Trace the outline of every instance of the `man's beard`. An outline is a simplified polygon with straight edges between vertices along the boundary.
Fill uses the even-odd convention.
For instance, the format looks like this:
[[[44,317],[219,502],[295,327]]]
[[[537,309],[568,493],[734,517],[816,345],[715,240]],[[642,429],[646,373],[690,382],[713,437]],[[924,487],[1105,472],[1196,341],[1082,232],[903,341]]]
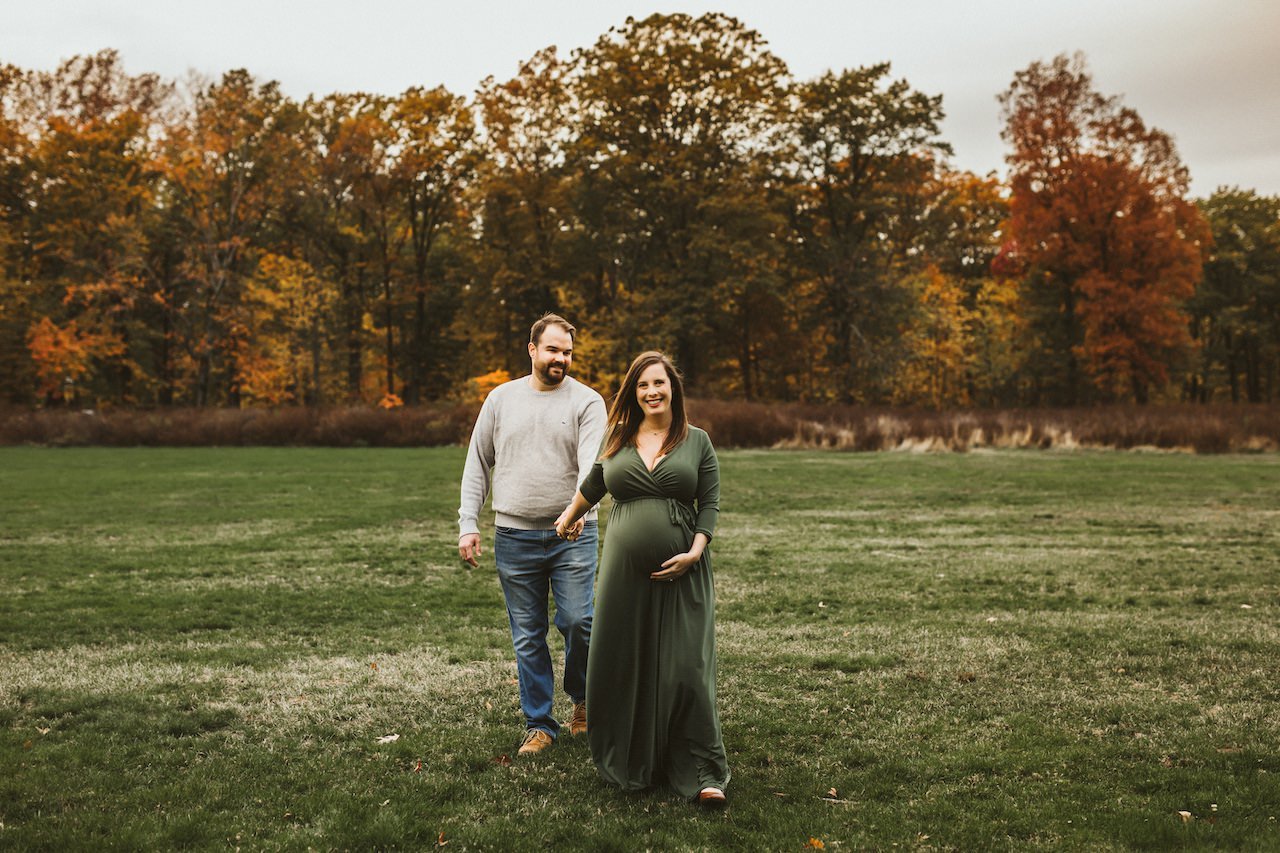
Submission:
[[[539,380],[546,385],[558,385],[568,376],[568,372],[567,368],[557,365],[548,365],[544,366],[539,366],[536,370]],[[559,368],[558,372],[553,372],[555,368]]]

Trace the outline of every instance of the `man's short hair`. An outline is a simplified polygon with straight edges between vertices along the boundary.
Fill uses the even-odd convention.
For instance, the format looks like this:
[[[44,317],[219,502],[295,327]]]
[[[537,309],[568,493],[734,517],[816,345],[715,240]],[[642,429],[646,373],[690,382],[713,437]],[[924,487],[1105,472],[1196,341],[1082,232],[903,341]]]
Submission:
[[[551,325],[560,326],[576,343],[576,328],[564,318],[556,314],[548,312],[533,324],[530,331],[530,343],[537,346],[544,330]]]

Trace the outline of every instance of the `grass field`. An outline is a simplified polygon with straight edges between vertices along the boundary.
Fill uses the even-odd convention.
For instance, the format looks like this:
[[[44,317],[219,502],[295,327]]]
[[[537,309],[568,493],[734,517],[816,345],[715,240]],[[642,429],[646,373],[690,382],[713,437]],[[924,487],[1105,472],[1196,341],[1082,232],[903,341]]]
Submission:
[[[728,811],[704,815],[661,791],[624,796],[597,781],[584,740],[567,738],[538,760],[510,762],[521,733],[509,636],[488,545],[481,570],[465,570],[456,558],[454,521],[461,449],[0,449],[0,848],[419,849],[804,849],[1221,848],[1280,849],[1280,456],[1019,452],[936,455],[742,451],[722,453],[724,492],[716,554],[721,711],[733,774]]]

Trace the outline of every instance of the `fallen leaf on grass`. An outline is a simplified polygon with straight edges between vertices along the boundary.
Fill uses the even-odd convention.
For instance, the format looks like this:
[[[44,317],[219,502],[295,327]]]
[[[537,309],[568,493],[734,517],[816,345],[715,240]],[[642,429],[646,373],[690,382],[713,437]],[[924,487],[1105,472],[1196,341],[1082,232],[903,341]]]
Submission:
[[[1183,810],[1179,810],[1177,813],[1180,817],[1183,823],[1188,823],[1193,820],[1193,816],[1191,812]]]
[[[51,729],[47,727],[37,727],[37,732],[42,735],[47,735]]]
[[[832,787],[827,791],[827,796],[833,798],[838,797],[838,793],[836,788]]]
[[[375,661],[370,663],[370,668],[375,671],[379,669],[378,665]]]
[[[825,843],[820,839],[814,837],[810,837],[804,846],[807,849],[825,849]]]
[[[400,736],[397,734],[391,734],[383,736],[377,738],[377,742],[380,744],[390,743],[398,740]]]
[[[494,763],[500,766],[511,766],[512,762],[510,758],[507,754],[503,754],[493,759],[493,763]]]
[[[436,844],[437,847],[442,847],[449,843],[445,838],[444,832],[440,832]]]
[[[1243,604],[1239,606],[1242,609],[1247,609],[1245,610],[1253,609],[1253,606],[1248,604]]]
[[[962,683],[970,683],[976,681],[976,673],[969,671],[958,673],[957,680]]]
[[[418,759],[413,769],[413,772],[417,773],[422,771],[422,760]]]
[[[1240,747],[1232,745],[1223,745],[1216,750],[1220,753],[1238,753],[1244,751]]]

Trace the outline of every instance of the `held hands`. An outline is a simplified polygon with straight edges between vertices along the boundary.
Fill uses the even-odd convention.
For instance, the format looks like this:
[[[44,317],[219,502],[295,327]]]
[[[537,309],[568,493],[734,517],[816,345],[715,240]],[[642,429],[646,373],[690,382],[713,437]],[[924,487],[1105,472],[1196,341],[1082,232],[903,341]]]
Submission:
[[[585,520],[585,516],[572,522],[568,521],[571,511],[568,507],[555,522],[555,529],[557,536],[568,541],[576,541],[579,537],[584,528]]]

